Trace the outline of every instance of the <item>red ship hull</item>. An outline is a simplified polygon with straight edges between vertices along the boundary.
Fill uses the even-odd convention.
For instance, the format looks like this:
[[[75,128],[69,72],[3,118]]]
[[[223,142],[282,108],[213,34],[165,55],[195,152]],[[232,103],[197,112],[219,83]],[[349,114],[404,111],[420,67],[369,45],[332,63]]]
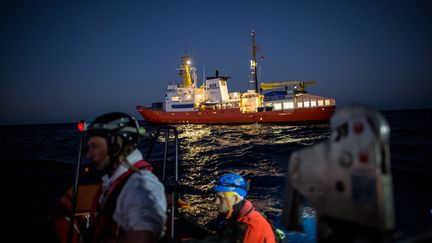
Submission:
[[[291,110],[268,111],[247,113],[242,113],[238,108],[215,110],[189,111],[187,112],[167,112],[144,107],[142,106],[137,106],[138,111],[146,121],[156,124],[235,124],[258,123],[302,123],[323,122],[328,121],[335,110],[335,106],[331,106],[310,108],[298,108]]]

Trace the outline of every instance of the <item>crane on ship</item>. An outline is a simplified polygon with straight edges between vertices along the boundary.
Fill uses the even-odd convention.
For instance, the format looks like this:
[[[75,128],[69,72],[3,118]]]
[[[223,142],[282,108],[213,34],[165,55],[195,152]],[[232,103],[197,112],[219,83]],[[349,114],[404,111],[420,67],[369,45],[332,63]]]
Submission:
[[[304,88],[309,85],[315,84],[318,82],[313,80],[312,80],[310,81],[285,81],[277,82],[261,83],[260,86],[260,91],[269,90],[284,89],[288,90],[288,87],[292,87],[293,90],[295,94],[303,94],[307,93],[306,89]]]
[[[249,85],[249,90],[254,90],[258,94],[265,90],[272,90],[284,88],[288,91],[288,87],[292,87],[295,94],[303,94],[307,93],[306,86],[317,83],[317,81],[283,81],[279,82],[263,83],[259,84],[257,76],[257,65],[258,67],[256,55],[259,50],[259,47],[257,47],[255,39],[255,31],[252,31],[251,36],[252,46],[251,51],[252,57],[250,61],[250,73],[251,79]]]

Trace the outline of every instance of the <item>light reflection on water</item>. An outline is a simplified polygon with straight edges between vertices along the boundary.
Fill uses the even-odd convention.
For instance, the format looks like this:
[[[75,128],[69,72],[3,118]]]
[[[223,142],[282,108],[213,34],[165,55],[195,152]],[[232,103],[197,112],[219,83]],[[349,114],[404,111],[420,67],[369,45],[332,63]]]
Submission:
[[[251,189],[248,197],[260,211],[264,212],[271,221],[277,221],[282,212],[282,202],[283,186],[286,178],[289,155],[295,150],[328,138],[330,130],[328,125],[305,126],[279,126],[255,124],[249,125],[232,126],[222,125],[184,125],[176,127],[179,131],[181,158],[182,166],[180,180],[180,197],[188,203],[191,207],[182,211],[186,216],[191,218],[199,224],[204,225],[217,215],[214,203],[214,196],[212,192],[213,182],[221,175],[228,172],[238,173],[251,179]],[[314,211],[310,208],[304,212],[304,217],[313,217]]]
[[[212,191],[213,183],[221,175],[228,172],[239,173],[249,179],[251,187],[248,197],[256,207],[268,217],[274,224],[278,226],[279,218],[282,213],[282,198],[290,154],[294,151],[324,140],[330,136],[330,129],[328,125],[301,126],[271,125],[256,124],[235,126],[229,125],[177,125],[180,142],[180,160],[179,195],[190,207],[180,210],[183,215],[204,226],[211,220],[217,216],[217,210],[214,204],[215,197]],[[307,207],[303,214],[304,219],[314,219],[314,213],[311,207]],[[293,238],[303,239],[295,242],[310,242],[311,236],[299,234]],[[157,151],[157,155],[161,156],[161,151]]]

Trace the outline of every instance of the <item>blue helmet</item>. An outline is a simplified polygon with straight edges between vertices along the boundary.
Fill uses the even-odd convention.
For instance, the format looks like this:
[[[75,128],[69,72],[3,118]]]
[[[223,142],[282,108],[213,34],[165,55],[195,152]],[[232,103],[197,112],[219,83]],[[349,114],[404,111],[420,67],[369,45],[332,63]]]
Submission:
[[[214,189],[217,192],[234,192],[238,194],[243,197],[247,197],[246,196],[248,192],[249,188],[248,182],[241,176],[237,174],[233,173],[229,173],[221,176]]]

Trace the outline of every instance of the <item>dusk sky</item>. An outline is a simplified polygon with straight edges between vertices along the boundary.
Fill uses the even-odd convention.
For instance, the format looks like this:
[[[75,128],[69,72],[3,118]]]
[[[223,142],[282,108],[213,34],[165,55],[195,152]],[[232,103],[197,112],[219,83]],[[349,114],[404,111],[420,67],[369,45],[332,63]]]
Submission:
[[[141,1],[31,1],[8,0],[0,2],[0,124],[19,124],[73,122],[83,119],[90,120],[103,113],[121,110],[142,119],[134,106],[139,105],[150,106],[152,102],[163,100],[167,83],[179,81],[177,68],[186,49],[198,71],[198,81],[202,84],[202,76],[212,76],[217,68],[221,75],[232,76],[228,81],[228,91],[246,91],[249,79],[250,34],[253,29],[256,33],[256,42],[264,59],[259,61],[259,82],[295,80],[315,80],[319,83],[308,87],[309,93],[336,98],[337,108],[352,103],[362,103],[380,110],[432,108],[432,3],[428,1],[326,1],[225,0]]]

